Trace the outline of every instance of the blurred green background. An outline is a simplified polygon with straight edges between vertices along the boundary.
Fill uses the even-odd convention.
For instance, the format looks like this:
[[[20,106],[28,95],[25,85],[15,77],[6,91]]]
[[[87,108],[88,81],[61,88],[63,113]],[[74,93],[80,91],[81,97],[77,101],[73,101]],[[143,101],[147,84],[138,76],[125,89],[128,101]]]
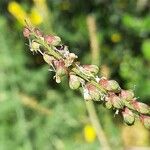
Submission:
[[[82,96],[78,91],[72,91],[68,88],[67,79],[64,79],[60,85],[56,84],[52,78],[53,74],[48,71],[48,65],[46,65],[39,54],[33,54],[29,51],[28,42],[23,38],[22,31],[24,24],[24,19],[30,20],[34,26],[38,26],[46,33],[52,33],[61,37],[65,44],[69,46],[71,51],[78,55],[82,63],[91,64],[91,51],[90,45],[92,37],[90,37],[89,32],[90,25],[87,22],[89,16],[95,20],[96,38],[98,39],[100,63],[101,74],[114,79],[120,82],[121,86],[126,89],[133,89],[140,101],[150,104],[150,20],[148,0],[46,0],[20,0],[16,1],[6,0],[0,0],[0,150],[93,150],[97,150],[101,148],[95,134],[95,132],[90,122]],[[136,125],[132,127],[128,127],[122,123],[122,118],[118,116],[114,117],[114,112],[106,109],[95,103],[95,107],[102,125],[112,149],[118,150],[130,147],[149,147],[150,143],[149,140],[150,136],[148,131],[137,121]]]

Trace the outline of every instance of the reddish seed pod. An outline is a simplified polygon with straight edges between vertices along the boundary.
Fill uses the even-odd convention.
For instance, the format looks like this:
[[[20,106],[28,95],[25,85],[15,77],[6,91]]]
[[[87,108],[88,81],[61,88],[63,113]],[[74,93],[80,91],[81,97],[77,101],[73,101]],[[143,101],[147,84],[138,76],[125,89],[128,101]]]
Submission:
[[[51,44],[54,39],[54,36],[49,35],[45,35],[47,36],[44,36],[44,40],[49,44]]]
[[[120,95],[123,100],[131,101],[134,97],[134,95],[133,91],[129,90],[121,90],[121,94]]]
[[[66,69],[65,64],[63,60],[54,60],[53,63],[56,70],[56,72],[58,76],[62,76],[66,74]]]
[[[111,108],[112,105],[114,108],[121,109],[124,107],[124,103],[123,103],[122,99],[120,99],[120,97],[116,95],[115,93],[112,92],[109,92],[109,94],[105,97],[105,100],[107,102],[107,104],[109,104]],[[109,102],[109,103],[108,103]]]
[[[29,38],[30,34],[30,30],[26,27],[23,29],[23,33],[24,37]]]
[[[100,101],[100,93],[98,89],[93,85],[91,83],[87,83],[85,86],[85,87],[88,91],[89,95],[91,96],[92,100],[99,101]]]
[[[141,102],[139,102],[135,100],[133,100],[132,103],[133,107],[139,112],[143,114],[149,114],[150,112],[150,107],[147,105]]]
[[[58,46],[60,44],[61,40],[58,36],[46,35],[45,37],[44,35],[44,40],[49,44],[54,46]]]
[[[99,82],[100,85],[105,89],[107,89],[108,85],[108,80],[105,78],[101,78]]]

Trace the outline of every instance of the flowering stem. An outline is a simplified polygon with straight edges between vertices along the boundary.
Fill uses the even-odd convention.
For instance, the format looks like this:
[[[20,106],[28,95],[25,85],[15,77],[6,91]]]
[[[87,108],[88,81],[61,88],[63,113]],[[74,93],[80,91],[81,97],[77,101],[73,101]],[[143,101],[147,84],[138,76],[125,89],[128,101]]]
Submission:
[[[65,75],[69,76],[69,85],[71,89],[76,89],[82,86],[84,98],[86,100],[101,101],[108,109],[112,108],[118,112],[121,113],[125,122],[130,125],[134,123],[135,119],[135,116],[138,116],[146,127],[150,129],[150,107],[144,103],[138,102],[134,95],[133,91],[129,90],[123,90],[115,80],[109,80],[103,77],[98,77],[97,74],[99,72],[99,68],[95,65],[81,65],[79,61],[77,61],[78,56],[70,52],[67,46],[61,44],[61,39],[57,36],[49,35],[45,35],[38,29],[27,26],[24,29],[23,33],[25,37],[29,39],[30,47],[31,52],[40,52],[43,56],[43,58],[47,64],[48,63],[51,68],[55,73],[54,77],[57,83],[61,83],[61,77]]]

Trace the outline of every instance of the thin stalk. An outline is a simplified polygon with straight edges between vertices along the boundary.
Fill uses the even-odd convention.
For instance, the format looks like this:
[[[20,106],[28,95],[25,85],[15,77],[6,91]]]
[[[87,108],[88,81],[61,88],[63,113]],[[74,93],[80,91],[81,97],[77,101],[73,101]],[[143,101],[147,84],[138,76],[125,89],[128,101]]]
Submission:
[[[86,107],[92,124],[94,128],[97,135],[97,137],[103,150],[111,150],[110,145],[109,147],[108,141],[103,130],[99,119],[95,110],[95,109],[94,105],[92,101],[85,101]],[[100,56],[99,54],[100,50],[98,45],[98,41],[96,33],[96,24],[94,16],[88,16],[87,19],[87,24],[89,32],[90,41],[91,45],[92,62],[92,63],[98,65],[99,65]],[[93,80],[92,82],[97,88],[97,85]]]

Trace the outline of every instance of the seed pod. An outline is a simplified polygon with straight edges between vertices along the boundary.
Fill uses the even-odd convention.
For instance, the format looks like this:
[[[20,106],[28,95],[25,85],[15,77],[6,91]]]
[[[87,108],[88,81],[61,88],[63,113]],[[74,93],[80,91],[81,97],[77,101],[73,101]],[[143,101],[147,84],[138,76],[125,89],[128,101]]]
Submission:
[[[133,91],[129,90],[121,90],[121,94],[120,95],[123,100],[131,101],[134,97],[134,95]]]
[[[70,88],[74,90],[79,88],[80,86],[80,81],[79,77],[73,74],[70,74],[69,79],[69,84]]]
[[[124,106],[122,99],[120,99],[120,97],[116,95],[113,95],[111,98],[112,105],[116,108],[118,109],[122,109]]]
[[[105,105],[107,109],[111,109],[113,105],[112,104],[110,97],[106,97],[105,100],[105,102],[106,100]]]
[[[105,78],[101,78],[99,82],[100,86],[101,86],[106,90],[108,91],[117,93],[120,92],[121,89],[118,83],[114,80],[109,80]]]
[[[124,110],[125,111],[122,111],[123,118],[126,124],[131,125],[134,123],[135,119],[135,117],[132,111],[126,107]]]
[[[100,93],[98,89],[93,85],[91,83],[87,83],[85,86],[85,87],[88,91],[90,96],[91,96],[92,100],[99,101],[100,101]]]
[[[40,44],[34,41],[33,40],[30,44],[30,49],[33,53],[34,51],[37,52],[39,50],[40,46]]]
[[[26,26],[23,31],[23,33],[24,37],[29,38],[30,34],[30,31]]]
[[[99,72],[99,70],[98,66],[94,65],[83,65],[82,67],[86,70],[90,72],[95,75]]]
[[[106,90],[108,86],[108,80],[105,78],[101,78],[99,81],[100,86],[104,88]]]
[[[118,83],[114,80],[109,80],[108,83],[107,90],[110,91],[117,93],[120,92],[121,89]]]
[[[140,116],[140,118],[142,122],[147,129],[150,129],[150,116],[147,116],[144,115]]]
[[[66,74],[66,70],[67,71],[63,60],[55,60],[53,61],[54,65],[55,69],[56,69],[56,73],[58,76],[62,76]]]
[[[60,37],[57,36],[47,35],[45,37],[44,35],[44,40],[49,44],[54,46],[58,46],[59,45],[61,41]]]
[[[45,53],[44,52],[43,57],[44,61],[50,65],[52,65],[52,62],[56,59],[54,57],[49,55]]]
[[[150,114],[150,107],[147,105],[141,102],[137,102],[135,99],[132,103],[133,107],[139,112],[143,114]]]

